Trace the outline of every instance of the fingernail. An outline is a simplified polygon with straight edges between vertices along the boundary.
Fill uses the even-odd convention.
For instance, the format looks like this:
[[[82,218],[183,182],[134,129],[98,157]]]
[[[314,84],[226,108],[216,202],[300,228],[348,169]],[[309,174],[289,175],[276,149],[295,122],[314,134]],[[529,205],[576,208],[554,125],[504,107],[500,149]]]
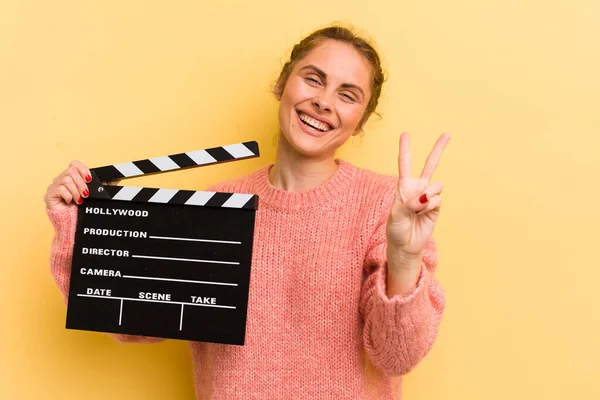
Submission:
[[[81,198],[80,197],[77,201],[77,204],[82,204],[83,203],[83,199]]]
[[[403,194],[401,190],[399,189],[400,198],[402,203],[402,204],[406,203],[406,198]]]
[[[88,197],[89,195],[89,191],[86,189],[85,189],[82,194],[83,194],[84,197]]]
[[[86,175],[85,180],[88,184],[89,183],[92,181],[92,177],[90,175]]]
[[[426,193],[424,193],[419,197],[419,201],[421,204],[425,204],[428,200]]]

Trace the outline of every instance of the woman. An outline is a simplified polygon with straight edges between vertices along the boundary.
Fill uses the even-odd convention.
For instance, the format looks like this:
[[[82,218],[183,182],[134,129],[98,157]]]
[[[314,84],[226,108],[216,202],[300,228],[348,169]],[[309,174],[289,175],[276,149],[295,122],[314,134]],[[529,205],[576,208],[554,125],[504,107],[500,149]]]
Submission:
[[[399,177],[387,176],[363,169],[335,157],[336,150],[358,132],[375,110],[384,80],[377,52],[365,41],[344,28],[332,27],[314,32],[296,45],[274,88],[279,102],[280,131],[275,162],[246,176],[213,186],[212,191],[254,193],[261,199],[256,219],[245,346],[191,342],[197,398],[202,399],[387,399],[399,396],[401,379],[391,379],[409,372],[431,350],[444,308],[445,296],[433,277],[437,259],[432,234],[440,208],[441,183],[428,184],[450,135],[440,136],[419,178],[410,177],[409,137],[405,133],[400,136]],[[49,186],[45,198],[48,214],[57,232],[52,245],[51,272],[67,301],[77,205],[85,202],[90,171],[76,160]],[[163,339],[125,335],[111,335],[122,342],[153,343]]]

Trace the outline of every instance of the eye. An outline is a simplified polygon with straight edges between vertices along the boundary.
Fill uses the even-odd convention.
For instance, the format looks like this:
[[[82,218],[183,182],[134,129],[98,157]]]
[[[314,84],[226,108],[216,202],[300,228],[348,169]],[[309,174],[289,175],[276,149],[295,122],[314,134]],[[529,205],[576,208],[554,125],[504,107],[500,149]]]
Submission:
[[[351,102],[355,102],[356,100],[352,95],[345,93],[341,93],[341,96],[346,100]]]
[[[310,77],[306,77],[304,78],[309,84],[314,85],[320,85],[320,81],[314,78]]]

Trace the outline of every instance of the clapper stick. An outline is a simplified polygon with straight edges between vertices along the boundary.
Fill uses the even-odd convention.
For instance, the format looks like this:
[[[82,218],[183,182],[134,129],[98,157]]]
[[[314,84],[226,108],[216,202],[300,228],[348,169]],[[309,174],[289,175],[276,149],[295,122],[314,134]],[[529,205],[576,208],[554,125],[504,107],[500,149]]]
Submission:
[[[230,194],[183,190],[114,186],[107,185],[103,183],[135,177],[226,162],[258,157],[259,153],[257,141],[246,142],[183,153],[100,167],[91,169],[92,181],[88,186],[90,190],[90,198],[99,198],[132,201],[142,201],[162,203],[241,208],[256,208],[256,196],[245,194]]]
[[[256,141],[236,144],[100,167],[91,169],[92,182],[88,184],[90,195],[78,209],[67,314],[66,328],[71,329],[139,335],[240,345],[244,345],[255,217],[259,199],[253,194],[119,186],[110,186],[108,182],[139,176],[245,159],[260,156]]]

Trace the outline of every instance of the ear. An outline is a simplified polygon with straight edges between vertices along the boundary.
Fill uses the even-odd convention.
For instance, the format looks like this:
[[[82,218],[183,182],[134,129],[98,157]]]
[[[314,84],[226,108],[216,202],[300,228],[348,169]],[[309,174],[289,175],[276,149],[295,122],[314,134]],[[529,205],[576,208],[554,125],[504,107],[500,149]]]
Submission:
[[[283,77],[281,73],[274,87],[274,93],[277,100],[280,101],[283,93],[284,88]]]
[[[354,132],[353,131],[352,136],[355,136],[363,132],[363,128],[366,123],[371,115],[373,113],[369,113],[362,118]]]

